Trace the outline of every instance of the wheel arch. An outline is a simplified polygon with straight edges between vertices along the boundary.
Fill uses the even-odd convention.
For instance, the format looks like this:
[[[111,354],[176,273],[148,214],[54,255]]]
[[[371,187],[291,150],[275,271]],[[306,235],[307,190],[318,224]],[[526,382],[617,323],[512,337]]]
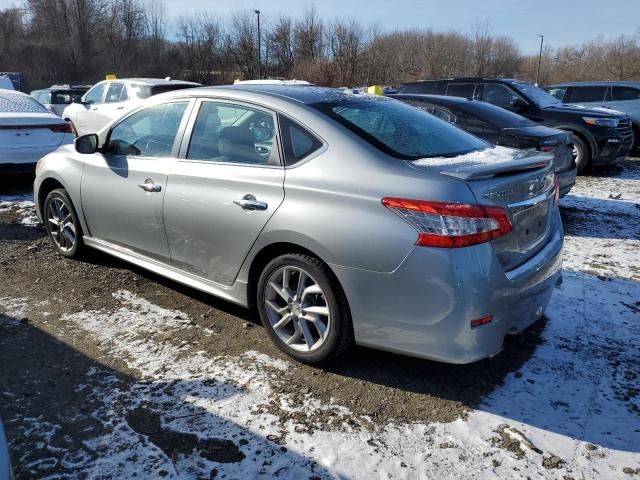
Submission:
[[[598,150],[596,141],[592,134],[586,129],[579,127],[575,125],[554,125],[553,128],[554,128],[570,132],[575,136],[578,136],[587,142],[590,150],[590,160],[595,156]]]
[[[261,273],[266,265],[273,259],[285,254],[294,253],[309,255],[316,258],[325,264],[339,286],[344,292],[344,287],[331,267],[330,263],[314,251],[297,243],[286,241],[277,241],[261,247],[250,260],[246,269],[244,268],[247,285],[247,306],[252,309],[256,307],[256,298],[258,282]]]

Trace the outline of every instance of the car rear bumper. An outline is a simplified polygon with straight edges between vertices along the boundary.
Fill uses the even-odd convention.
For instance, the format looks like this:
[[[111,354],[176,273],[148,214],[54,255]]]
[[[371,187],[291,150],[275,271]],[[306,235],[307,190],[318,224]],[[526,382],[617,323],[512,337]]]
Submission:
[[[57,149],[61,145],[44,147],[26,148],[0,148],[0,169],[4,170],[7,165],[31,165],[34,167],[38,160],[48,154]]]
[[[559,219],[550,239],[542,250],[522,265],[506,273],[496,258],[490,243],[459,249],[414,248],[394,273],[380,273],[331,265],[347,295],[352,313],[356,343],[384,350],[451,363],[470,363],[493,355],[501,351],[505,335],[523,330],[540,318],[549,302],[555,286],[561,281],[563,235]],[[490,315],[494,318],[489,324],[471,328],[470,322]]]

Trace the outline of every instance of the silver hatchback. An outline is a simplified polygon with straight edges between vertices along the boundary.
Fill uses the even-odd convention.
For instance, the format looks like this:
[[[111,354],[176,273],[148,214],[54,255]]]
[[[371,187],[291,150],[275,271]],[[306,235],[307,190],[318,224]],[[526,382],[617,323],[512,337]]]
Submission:
[[[393,99],[350,94],[313,86],[241,85],[183,90],[158,96],[104,128],[98,135],[87,135],[39,161],[35,186],[37,210],[58,252],[74,258],[90,246],[198,289],[248,307],[256,307],[268,334],[280,349],[302,362],[313,363],[328,359],[356,344],[448,362],[467,363],[493,355],[501,349],[505,334],[519,332],[541,317],[561,276],[563,234],[557,206],[558,188],[550,155],[495,148],[445,122]]]

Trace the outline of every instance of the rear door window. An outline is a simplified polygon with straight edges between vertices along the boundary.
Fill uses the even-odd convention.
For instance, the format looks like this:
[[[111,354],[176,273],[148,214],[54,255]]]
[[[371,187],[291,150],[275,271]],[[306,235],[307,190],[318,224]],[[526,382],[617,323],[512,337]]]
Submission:
[[[115,82],[114,83],[110,83],[106,94],[105,103],[117,103],[122,101],[121,99],[122,93],[124,89],[124,84]]]
[[[568,88],[568,102],[577,103],[600,102],[605,101],[605,97],[607,90],[607,86],[573,86]]]
[[[640,100],[640,88],[629,87],[617,86],[613,86],[613,101],[619,101]]]
[[[473,97],[475,88],[475,84],[449,84],[447,88],[447,96],[453,96],[462,97],[470,99],[474,98]]]

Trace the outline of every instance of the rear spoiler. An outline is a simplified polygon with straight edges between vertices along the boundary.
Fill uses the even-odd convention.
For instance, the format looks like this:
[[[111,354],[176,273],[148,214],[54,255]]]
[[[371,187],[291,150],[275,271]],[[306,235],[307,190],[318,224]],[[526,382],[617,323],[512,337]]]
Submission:
[[[458,166],[452,165],[452,168],[440,170],[441,174],[457,178],[463,180],[470,180],[495,177],[545,168],[549,167],[553,160],[553,154],[537,154],[529,158],[520,158],[505,162],[489,163],[480,163],[476,165],[462,165]]]

